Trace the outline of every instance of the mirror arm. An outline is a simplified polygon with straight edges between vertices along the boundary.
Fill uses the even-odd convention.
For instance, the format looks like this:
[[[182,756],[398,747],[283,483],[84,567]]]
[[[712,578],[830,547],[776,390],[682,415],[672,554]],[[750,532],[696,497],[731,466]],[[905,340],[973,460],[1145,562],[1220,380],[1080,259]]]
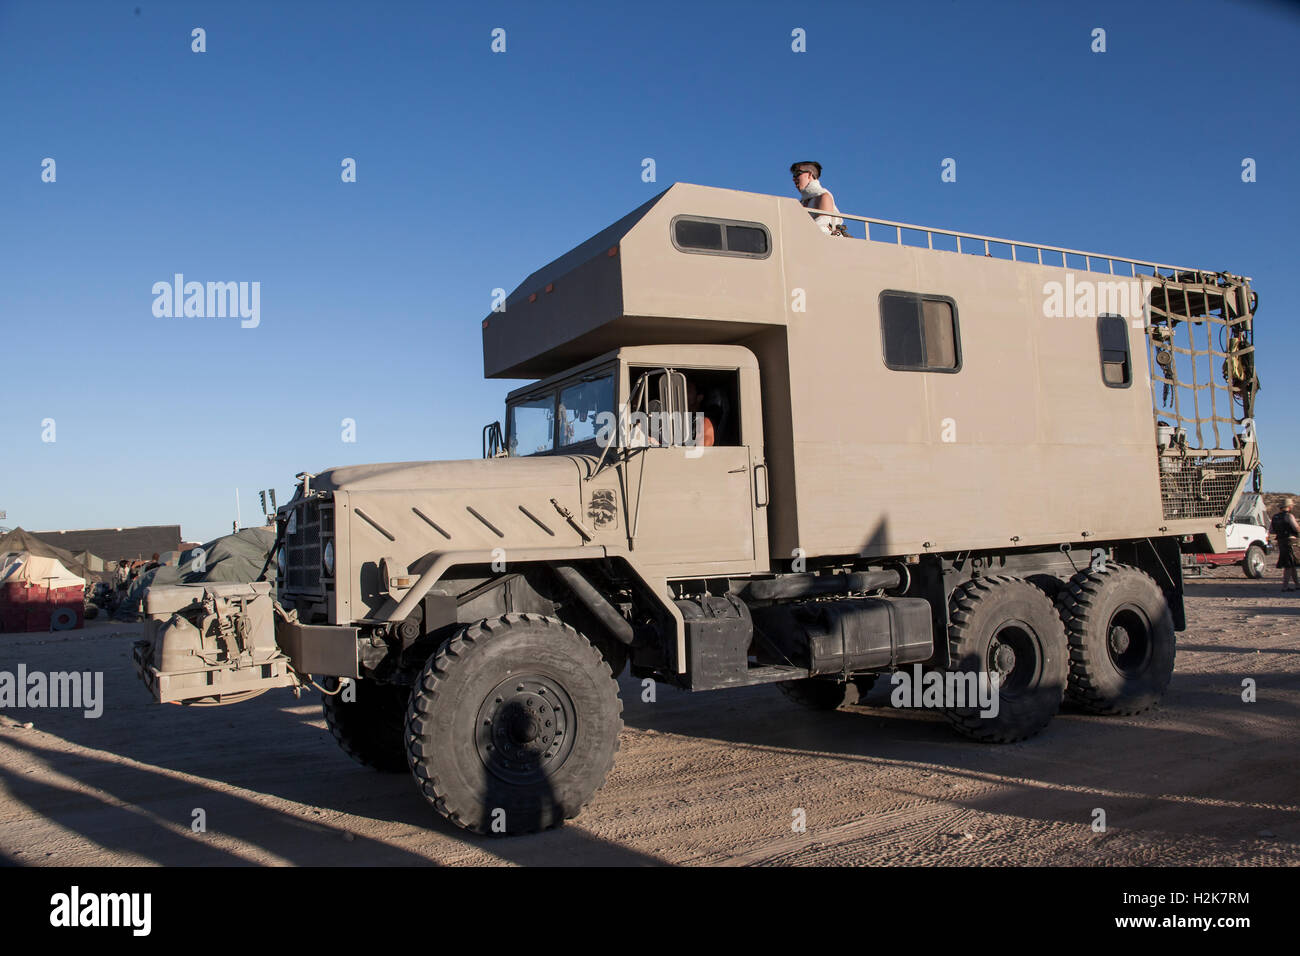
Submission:
[[[611,441],[603,448],[595,469],[584,480],[589,481],[602,471],[605,460],[611,446],[619,441],[619,436],[622,426],[621,420],[616,410],[615,414],[616,418],[615,431]],[[647,375],[643,374],[634,385],[630,399],[629,404],[637,400],[638,395],[643,392]]]

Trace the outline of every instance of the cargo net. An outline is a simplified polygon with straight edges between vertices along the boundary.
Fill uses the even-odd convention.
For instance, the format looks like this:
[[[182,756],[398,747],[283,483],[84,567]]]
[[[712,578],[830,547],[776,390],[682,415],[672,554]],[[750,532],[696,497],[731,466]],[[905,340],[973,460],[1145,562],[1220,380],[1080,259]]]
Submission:
[[[1258,464],[1253,427],[1254,406],[1259,383],[1255,368],[1253,320],[1258,300],[1246,279],[1228,274],[1196,271],[1154,275],[1148,303],[1148,341],[1154,411],[1159,444],[1162,499],[1165,519],[1225,517],[1241,485]]]
[[[1239,457],[1201,457],[1189,456],[1161,456],[1161,493],[1165,519],[1206,518],[1220,518],[1225,516],[1238,489],[1247,474]]]

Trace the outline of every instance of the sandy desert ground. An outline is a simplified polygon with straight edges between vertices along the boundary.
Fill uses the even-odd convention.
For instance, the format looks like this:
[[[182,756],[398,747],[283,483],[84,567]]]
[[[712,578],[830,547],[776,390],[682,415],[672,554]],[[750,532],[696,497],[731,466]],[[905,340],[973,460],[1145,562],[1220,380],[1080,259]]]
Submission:
[[[771,686],[694,695],[660,687],[655,703],[642,702],[638,680],[622,678],[626,726],[615,771],[582,816],[557,831],[507,839],[470,836],[432,814],[406,775],[383,775],[352,764],[325,731],[317,696],[273,691],[242,705],[207,710],[154,705],[135,677],[128,656],[137,628],[107,621],[65,634],[0,635],[0,669],[103,670],[107,706],[98,720],[70,710],[8,710],[0,715],[0,862],[34,865],[265,864],[956,865],[1296,865],[1300,853],[1300,593],[1281,593],[1279,571],[1270,567],[1264,581],[1249,581],[1234,567],[1188,583],[1189,629],[1181,635],[1175,679],[1163,707],[1135,718],[1104,718],[1067,709],[1036,739],[1010,746],[984,746],[956,737],[938,714],[891,709],[883,681],[865,701],[829,714],[804,711]],[[1257,702],[1242,702],[1244,678],[1257,682]],[[196,808],[206,814],[207,833],[190,829]],[[1106,811],[1106,832],[1092,829],[1096,808]],[[802,809],[806,831],[791,828]]]

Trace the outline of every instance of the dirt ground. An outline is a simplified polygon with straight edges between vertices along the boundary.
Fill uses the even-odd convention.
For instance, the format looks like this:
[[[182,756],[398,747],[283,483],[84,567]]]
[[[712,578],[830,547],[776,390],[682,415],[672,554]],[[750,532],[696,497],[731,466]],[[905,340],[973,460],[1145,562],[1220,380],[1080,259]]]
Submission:
[[[981,745],[956,737],[937,714],[891,708],[883,681],[862,704],[823,714],[801,710],[772,686],[692,695],[660,686],[656,702],[643,702],[639,682],[624,676],[625,723],[618,762],[606,785],[577,820],[548,833],[507,839],[472,836],[439,819],[422,801],[408,775],[383,775],[352,764],[327,735],[315,693],[297,700],[283,689],[231,708],[195,709],[154,705],[134,675],[128,656],[136,627],[105,622],[68,634],[0,635],[0,670],[103,670],[106,706],[98,720],[70,710],[8,710],[0,715],[0,861],[28,865],[260,864],[283,865],[468,864],[999,865],[1300,864],[1300,593],[1281,593],[1279,571],[1270,567],[1264,581],[1249,581],[1234,567],[1188,582],[1189,629],[1181,635],[1175,678],[1162,708],[1135,718],[1099,718],[1067,709],[1036,739],[1010,746]],[[1244,678],[1257,682],[1257,702],[1242,702]],[[206,815],[206,833],[190,828],[198,808]],[[1092,829],[1097,807],[1105,812],[1106,832]],[[792,827],[801,809],[805,832]]]

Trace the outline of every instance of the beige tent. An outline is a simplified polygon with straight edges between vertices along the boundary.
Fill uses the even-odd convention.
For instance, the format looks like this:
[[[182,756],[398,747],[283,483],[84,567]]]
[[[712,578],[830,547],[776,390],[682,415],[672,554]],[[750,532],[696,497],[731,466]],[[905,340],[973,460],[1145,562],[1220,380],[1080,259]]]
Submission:
[[[27,551],[0,556],[0,586],[12,584],[34,585],[53,590],[74,587],[85,588],[86,580],[70,570],[57,558],[35,555]]]
[[[89,571],[99,573],[105,572],[106,568],[105,561],[97,555],[94,554],[89,551],[83,550],[84,551],[74,552],[74,557]]]

